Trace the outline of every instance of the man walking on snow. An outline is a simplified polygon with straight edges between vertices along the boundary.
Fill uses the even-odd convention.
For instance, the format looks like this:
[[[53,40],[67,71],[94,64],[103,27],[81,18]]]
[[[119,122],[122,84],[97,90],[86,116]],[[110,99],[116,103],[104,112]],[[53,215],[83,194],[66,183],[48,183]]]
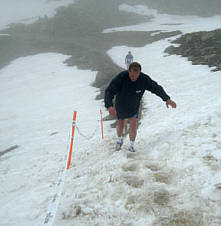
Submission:
[[[116,76],[109,84],[105,91],[105,96],[104,100],[105,102],[105,106],[108,110],[110,115],[117,116],[118,120],[117,127],[117,135],[118,137],[116,145],[116,151],[120,150],[123,143],[122,132],[123,134],[124,123],[125,119],[129,119],[130,125],[129,134],[130,142],[129,151],[134,152],[134,142],[136,137],[137,129],[137,124],[138,112],[141,100],[145,90],[147,90],[159,96],[162,100],[166,102],[167,107],[171,106],[172,108],[176,108],[176,103],[170,99],[170,98],[161,86],[159,85],[147,75],[141,72],[141,66],[138,62],[134,62],[130,64],[128,71],[123,71]],[[113,105],[113,99],[116,95],[115,104],[115,108]]]

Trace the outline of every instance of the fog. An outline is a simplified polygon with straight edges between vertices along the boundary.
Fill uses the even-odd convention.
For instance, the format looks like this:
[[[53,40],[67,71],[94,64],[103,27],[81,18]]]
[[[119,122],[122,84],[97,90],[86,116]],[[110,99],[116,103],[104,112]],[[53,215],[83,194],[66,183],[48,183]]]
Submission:
[[[221,1],[220,0],[138,0],[134,2],[136,5],[139,1],[140,4],[145,4],[149,6],[157,9],[161,12],[177,14],[184,15],[190,15],[209,16],[219,14],[220,14],[221,5]]]
[[[115,6],[124,3],[133,4],[135,5],[140,4],[144,4],[150,7],[157,9],[161,12],[177,14],[186,15],[192,15],[209,16],[217,14],[220,14],[221,4],[221,0],[105,0],[102,1],[98,0],[93,0],[91,2],[91,6],[94,2],[100,9],[99,13],[109,12],[110,8],[105,6],[105,4]],[[67,3],[80,2],[83,4],[86,3],[85,6],[87,7],[87,0],[59,0],[61,1],[55,0],[42,0],[34,1],[24,0],[20,1],[8,0],[1,0],[0,15],[0,20],[3,21],[7,20],[8,15],[10,14],[10,18],[13,18],[13,16],[25,14],[28,15],[29,19],[33,17],[37,14],[38,10],[43,3],[47,3],[49,5],[53,4],[58,6],[61,5],[66,5]]]

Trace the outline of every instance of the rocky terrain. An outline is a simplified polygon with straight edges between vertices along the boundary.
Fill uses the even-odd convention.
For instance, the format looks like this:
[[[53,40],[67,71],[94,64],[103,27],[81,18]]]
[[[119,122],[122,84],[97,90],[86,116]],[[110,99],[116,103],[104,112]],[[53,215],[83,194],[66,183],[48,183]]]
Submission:
[[[209,32],[196,32],[187,34],[182,36],[176,40],[171,42],[171,43],[180,44],[179,46],[172,46],[168,47],[165,51],[166,53],[173,54],[182,55],[183,57],[187,57],[189,61],[192,61],[192,64],[197,65],[207,65],[210,67],[212,67],[212,71],[220,71],[221,69],[221,29],[217,29]]]

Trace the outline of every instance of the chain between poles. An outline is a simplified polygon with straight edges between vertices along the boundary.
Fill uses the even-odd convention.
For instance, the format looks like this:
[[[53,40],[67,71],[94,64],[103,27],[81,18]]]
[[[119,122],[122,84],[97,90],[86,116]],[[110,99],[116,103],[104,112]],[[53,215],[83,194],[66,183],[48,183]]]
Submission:
[[[78,112],[74,111],[72,125],[72,131],[70,147],[68,158],[67,168],[68,170],[71,162],[72,149],[73,145],[74,135],[75,128],[76,128],[80,135],[86,139],[89,140],[93,138],[96,133],[99,126],[99,123],[93,132],[89,137],[85,135],[81,132],[79,128],[76,124],[76,117],[77,113]],[[101,114],[100,118],[102,119],[98,120],[98,123],[100,120],[101,124],[101,133],[102,139],[104,139],[103,132],[103,122],[102,115],[102,111],[100,108],[100,116]]]
[[[84,134],[80,131],[80,129],[76,124],[76,128],[78,132],[81,136],[87,140],[88,140],[92,139],[95,135],[99,126],[98,124],[95,129],[90,136],[88,136]],[[98,121],[99,123],[99,120]]]

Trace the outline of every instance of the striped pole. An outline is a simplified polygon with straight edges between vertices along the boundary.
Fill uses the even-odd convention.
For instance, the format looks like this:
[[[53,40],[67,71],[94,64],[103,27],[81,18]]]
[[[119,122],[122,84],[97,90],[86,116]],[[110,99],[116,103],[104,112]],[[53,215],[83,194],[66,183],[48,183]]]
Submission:
[[[103,123],[102,114],[102,110],[100,108],[100,112],[101,122],[101,133],[102,139],[104,139],[103,130]]]
[[[72,129],[71,142],[70,147],[68,159],[67,165],[67,169],[69,169],[71,161],[72,149],[73,145],[74,133],[75,129],[76,117],[77,113],[75,110],[73,116]]]

